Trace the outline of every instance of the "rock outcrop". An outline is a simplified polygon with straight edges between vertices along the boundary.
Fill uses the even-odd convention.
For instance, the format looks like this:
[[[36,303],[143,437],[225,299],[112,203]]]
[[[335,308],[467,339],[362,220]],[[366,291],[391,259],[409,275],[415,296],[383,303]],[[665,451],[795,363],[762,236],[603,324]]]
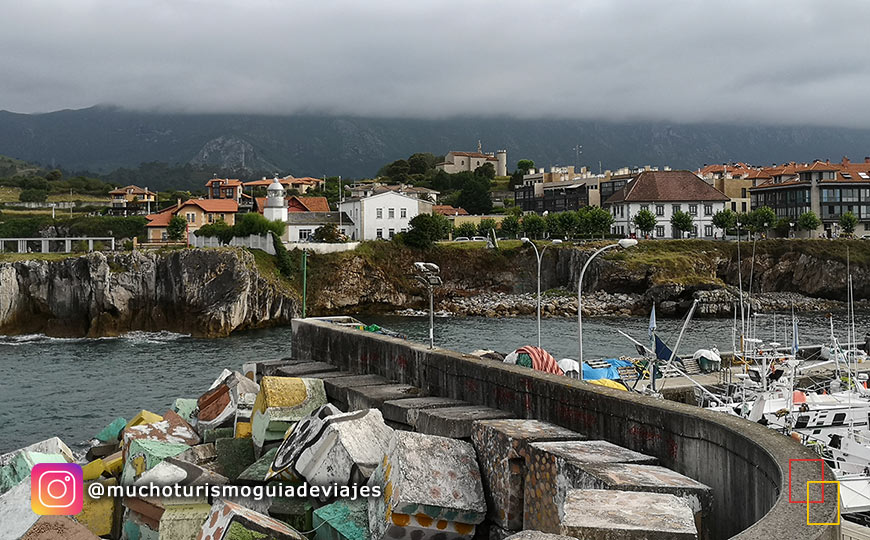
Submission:
[[[136,251],[129,253],[107,255],[99,252],[57,260],[37,259],[0,263],[0,334],[41,333],[54,336],[99,336],[116,335],[134,330],[151,331],[168,330],[206,337],[224,336],[235,330],[287,323],[297,314],[299,302],[295,293],[276,279],[258,272],[253,255],[243,250],[222,249],[218,250],[184,250],[161,253]]]

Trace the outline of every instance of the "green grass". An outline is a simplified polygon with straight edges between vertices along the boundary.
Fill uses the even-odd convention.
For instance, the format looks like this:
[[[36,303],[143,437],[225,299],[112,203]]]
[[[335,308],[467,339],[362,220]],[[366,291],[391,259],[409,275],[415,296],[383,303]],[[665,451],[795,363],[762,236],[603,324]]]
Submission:
[[[3,186],[5,187],[0,187],[0,202],[18,202],[19,200],[20,188],[7,187]]]
[[[69,253],[0,253],[0,262],[13,262],[31,260],[40,260],[53,261],[82,256],[85,254]]]
[[[64,193],[52,194],[47,197],[47,202],[67,202],[71,201],[78,202],[100,202],[104,203],[109,201],[109,196],[99,196],[84,194],[78,194],[74,192],[72,196],[68,193]]]

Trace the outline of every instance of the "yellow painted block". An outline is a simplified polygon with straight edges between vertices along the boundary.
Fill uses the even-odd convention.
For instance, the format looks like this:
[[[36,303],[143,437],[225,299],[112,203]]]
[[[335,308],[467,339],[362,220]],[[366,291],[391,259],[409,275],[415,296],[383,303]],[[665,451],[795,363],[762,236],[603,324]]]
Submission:
[[[83,478],[85,482],[98,479],[101,476],[105,469],[104,463],[102,459],[99,458],[81,467],[82,468]]]
[[[255,401],[254,411],[265,412],[266,408],[271,407],[291,407],[298,406],[306,400],[307,396],[307,390],[304,382],[301,378],[281,377],[263,377],[260,384],[260,390]]]
[[[245,438],[251,438],[252,434],[252,429],[251,422],[237,422],[236,424],[235,437],[240,439]]]
[[[119,511],[117,499],[105,495],[99,499],[94,499],[89,496],[89,485],[94,482],[85,482],[84,487],[84,496],[82,512],[75,517],[78,521],[84,525],[94,534],[98,536],[103,536],[111,534],[115,512]],[[95,480],[107,487],[117,485],[117,480],[113,478]]]
[[[105,471],[114,476],[118,476],[121,474],[124,464],[122,452],[119,451],[103,459],[103,466]]]
[[[159,415],[146,410],[142,410],[132,419],[128,422],[124,429],[128,429],[131,427],[145,424],[149,424],[159,422],[163,420],[163,417]]]

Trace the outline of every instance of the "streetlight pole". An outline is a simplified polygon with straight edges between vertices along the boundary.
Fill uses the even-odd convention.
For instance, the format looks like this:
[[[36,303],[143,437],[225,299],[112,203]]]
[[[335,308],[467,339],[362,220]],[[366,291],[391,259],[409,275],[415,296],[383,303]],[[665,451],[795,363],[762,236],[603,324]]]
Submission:
[[[583,350],[582,327],[582,285],[585,272],[592,260],[600,254],[607,250],[615,248],[621,248],[626,249],[637,244],[637,239],[621,239],[616,243],[607,245],[599,249],[588,258],[582,268],[578,281],[578,342],[579,354],[578,358],[580,373],[580,379],[583,380]]]
[[[522,237],[521,242],[530,244],[534,249],[537,262],[537,344],[538,348],[541,348],[541,268],[543,255],[548,246],[546,246],[539,252],[536,244],[527,237]],[[556,239],[551,243],[556,244],[560,244],[561,240]]]
[[[434,349],[434,287],[443,284],[440,275],[440,268],[433,263],[419,262],[413,264],[420,275],[413,276],[427,288],[429,295],[429,349]]]

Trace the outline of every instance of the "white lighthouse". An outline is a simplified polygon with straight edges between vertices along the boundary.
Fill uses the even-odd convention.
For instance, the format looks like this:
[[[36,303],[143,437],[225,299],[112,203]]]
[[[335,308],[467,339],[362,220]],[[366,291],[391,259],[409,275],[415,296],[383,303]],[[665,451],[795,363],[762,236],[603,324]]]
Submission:
[[[285,190],[276,176],[267,189],[267,198],[264,210],[264,217],[271,221],[276,221],[287,222],[288,211],[284,197]]]

